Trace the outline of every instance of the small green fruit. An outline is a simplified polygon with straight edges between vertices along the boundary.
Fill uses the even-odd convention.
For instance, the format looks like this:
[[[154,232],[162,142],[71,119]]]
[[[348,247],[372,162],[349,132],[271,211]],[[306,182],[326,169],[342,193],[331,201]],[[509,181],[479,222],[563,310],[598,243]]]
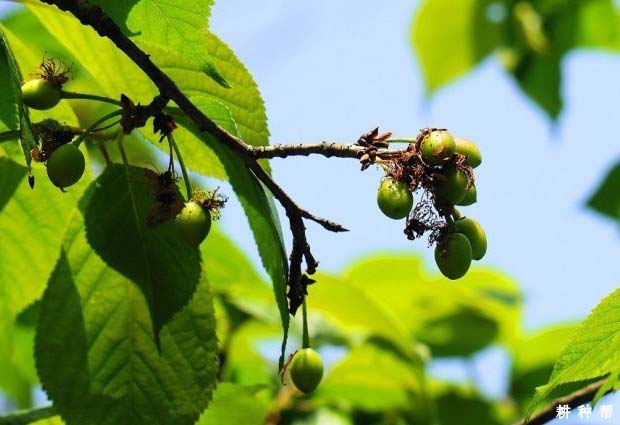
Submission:
[[[472,247],[467,237],[461,233],[449,233],[438,243],[435,249],[435,260],[438,267],[442,274],[448,278],[454,280],[461,278],[466,274],[471,264],[472,258]]]
[[[39,110],[47,110],[57,105],[61,99],[61,90],[59,86],[53,82],[42,78],[37,78],[24,83],[21,87],[23,101],[25,105],[31,108]]]
[[[463,138],[455,137],[455,152],[466,156],[467,160],[467,164],[474,168],[478,167],[482,163],[482,158],[481,153],[477,146],[471,141]]]
[[[294,356],[291,362],[290,369],[291,378],[295,386],[301,391],[305,393],[309,393],[316,389],[322,379],[324,366],[320,354],[311,348],[305,348],[298,351]]]
[[[486,235],[482,227],[478,221],[472,218],[461,218],[455,221],[455,224],[457,231],[465,235],[468,239],[471,245],[472,253],[472,258],[475,260],[479,260],[484,257],[487,250],[487,240]]]
[[[462,171],[458,170],[454,167],[450,167],[442,173],[435,174],[436,192],[439,196],[449,203],[456,205],[465,197],[468,181],[468,176]]]
[[[394,219],[401,219],[407,216],[411,209],[413,204],[413,195],[409,190],[405,183],[387,177],[381,182],[377,196],[377,202],[380,209],[387,217]]]
[[[68,143],[61,146],[54,150],[47,162],[47,173],[50,180],[54,185],[62,189],[72,185],[79,181],[85,170],[85,160],[83,154],[75,145]]]
[[[184,207],[175,219],[175,225],[178,231],[187,242],[193,246],[199,246],[209,233],[211,225],[211,215],[202,206],[194,202],[190,201],[190,202],[185,203]]]
[[[420,149],[424,160],[427,164],[434,165],[439,165],[452,157],[455,151],[455,142],[453,136],[446,131],[440,131],[436,130],[431,132],[424,137],[421,142]]]
[[[477,190],[474,184],[468,189],[466,189],[465,195],[462,200],[457,203],[456,205],[462,206],[466,206],[471,205],[477,202]]]

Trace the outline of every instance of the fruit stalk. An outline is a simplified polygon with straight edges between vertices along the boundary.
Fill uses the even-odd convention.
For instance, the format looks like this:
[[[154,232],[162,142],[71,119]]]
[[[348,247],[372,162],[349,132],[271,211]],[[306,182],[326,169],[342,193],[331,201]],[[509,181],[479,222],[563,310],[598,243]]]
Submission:
[[[96,101],[113,104],[119,106],[124,106],[120,101],[121,100],[117,100],[103,96],[81,93],[66,91],[62,90],[61,93],[61,97],[64,99],[76,99],[91,100]]]
[[[307,312],[306,297],[304,297],[302,307],[303,326],[302,343],[302,348],[310,348],[310,342],[308,329],[307,318]]]
[[[176,143],[172,134],[170,132],[167,136],[169,142],[173,148],[177,157],[182,173],[186,189],[187,195],[187,200],[191,199],[192,195],[192,189],[191,184],[187,170],[184,163],[183,158],[179,149]]]

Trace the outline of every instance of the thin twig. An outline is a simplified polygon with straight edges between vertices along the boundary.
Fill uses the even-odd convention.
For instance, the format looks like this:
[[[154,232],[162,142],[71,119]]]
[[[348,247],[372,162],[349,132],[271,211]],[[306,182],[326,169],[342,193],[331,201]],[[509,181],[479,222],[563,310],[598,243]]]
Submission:
[[[327,157],[352,158],[359,159],[366,151],[366,147],[355,144],[348,144],[323,141],[323,142],[312,144],[281,144],[265,146],[255,146],[251,147],[251,151],[255,158],[260,159],[283,158],[294,156],[308,156],[312,154],[317,154]],[[378,157],[387,157],[400,154],[405,150],[378,149],[376,153]]]
[[[587,386],[568,395],[555,400],[542,409],[538,411],[527,420],[524,418],[513,425],[541,425],[556,419],[557,415],[557,407],[561,405],[567,405],[572,409],[581,405],[591,402],[598,391],[604,384],[606,380],[604,379]],[[610,389],[607,393],[612,392],[614,389]]]

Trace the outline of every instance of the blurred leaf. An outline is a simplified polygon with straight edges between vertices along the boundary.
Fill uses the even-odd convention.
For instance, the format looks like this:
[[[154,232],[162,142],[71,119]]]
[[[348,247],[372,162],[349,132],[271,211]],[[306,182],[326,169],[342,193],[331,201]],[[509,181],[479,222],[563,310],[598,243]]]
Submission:
[[[238,308],[255,317],[268,321],[279,320],[275,315],[275,311],[273,303],[273,291],[255,269],[243,252],[217,228],[213,228],[208,238],[201,246],[202,257],[204,258],[203,266],[211,283],[214,293],[222,294],[228,302],[232,303]]]
[[[317,282],[309,288],[309,293],[307,300],[310,324],[310,329],[320,328],[320,322],[321,318],[331,323],[351,342],[360,341],[371,336],[379,336],[391,342],[405,354],[410,353],[413,347],[412,341],[408,336],[406,328],[400,323],[397,316],[393,315],[391,311],[378,303],[362,289],[354,285],[347,279],[333,277],[321,273],[313,276]]]
[[[191,247],[179,235],[171,221],[152,227],[147,225],[147,218],[155,206],[155,194],[158,189],[158,175],[151,170],[117,164],[108,166],[97,180],[84,215],[88,241],[94,250],[108,265],[135,283],[142,292],[148,303],[156,339],[162,326],[188,303],[198,284],[201,271],[201,259],[198,249]]]
[[[620,219],[620,162],[613,166],[611,170],[607,174],[598,188],[587,202],[587,206],[597,212],[612,219],[616,220]]]
[[[554,55],[550,55],[541,57],[534,54],[526,54],[519,63],[514,71],[514,75],[519,85],[526,95],[554,119],[558,117],[563,107],[563,103],[560,91],[562,74],[561,71],[561,57]]]
[[[277,347],[277,342],[281,335],[276,326],[255,321],[249,320],[240,325],[232,335],[228,347],[226,360],[222,372],[223,379],[245,386],[256,385],[271,385],[276,380],[277,368],[266,359],[259,351],[261,345],[265,344],[273,348]]]
[[[36,340],[37,367],[43,387],[68,425],[79,424],[104,424],[132,425],[157,423],[174,425],[193,424],[207,405],[215,386],[217,345],[211,293],[205,280],[201,283],[189,304],[172,318],[160,332],[161,350],[156,349],[146,300],[137,285],[107,266],[88,244],[81,216],[77,211],[67,232],[61,257],[49,282],[42,301]]]
[[[411,35],[411,39],[419,60],[425,80],[427,91],[432,93],[442,86],[454,80],[469,71],[502,43],[501,27],[487,19],[487,8],[495,1],[489,0],[462,0],[457,2],[449,0],[424,0],[419,8],[414,19]]]
[[[616,290],[602,300],[589,316],[578,328],[568,344],[561,353],[555,364],[552,374],[547,384],[536,389],[536,393],[528,409],[528,414],[532,413],[551,392],[565,384],[580,382],[602,377],[620,371],[620,290]]]
[[[523,338],[513,348],[513,361],[510,386],[510,395],[517,403],[521,411],[524,411],[531,398],[535,388],[547,382],[551,374],[555,362],[575,331],[576,325],[562,325],[543,330],[535,334]]]
[[[467,356],[493,342],[510,343],[515,337],[520,320],[521,297],[517,285],[510,279],[496,271],[475,267],[457,284],[446,279],[430,275],[424,270],[422,261],[414,255],[378,255],[363,259],[350,266],[345,274],[355,287],[363,289],[375,302],[380,304],[406,326],[411,335],[430,345],[432,353],[437,356]]]
[[[265,418],[269,412],[269,405],[253,394],[253,391],[245,387],[228,383],[221,383],[213,395],[213,399],[210,404],[208,409],[202,414],[196,425],[263,425],[265,422]]]
[[[407,409],[410,405],[413,398],[418,397],[422,390],[420,379],[422,372],[415,363],[406,362],[392,351],[384,349],[372,344],[363,344],[352,349],[345,358],[334,364],[312,397],[318,401],[341,407],[351,406],[368,411],[382,411],[398,409]]]
[[[501,415],[496,406],[471,389],[462,388],[454,386],[444,386],[438,390],[435,396],[436,406],[438,421],[441,425],[467,425],[471,424],[500,425],[508,423]]]

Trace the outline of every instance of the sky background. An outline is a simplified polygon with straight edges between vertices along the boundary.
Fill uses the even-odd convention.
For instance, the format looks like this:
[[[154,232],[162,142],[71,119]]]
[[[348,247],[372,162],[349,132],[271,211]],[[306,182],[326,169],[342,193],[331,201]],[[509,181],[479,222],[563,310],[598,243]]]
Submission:
[[[478,204],[464,209],[465,214],[477,217],[485,228],[489,239],[489,251],[481,263],[498,269],[513,277],[522,287],[525,298],[524,324],[531,331],[550,323],[583,319],[602,297],[617,288],[620,277],[620,234],[617,224],[587,210],[583,204],[620,155],[616,136],[620,129],[617,101],[620,97],[620,55],[579,51],[567,57],[564,64],[564,110],[558,122],[553,124],[522,93],[493,58],[428,100],[425,96],[422,77],[408,36],[418,1],[316,0],[309,2],[278,0],[219,0],[212,9],[211,29],[229,44],[255,77],[266,104],[272,143],[332,141],[350,142],[377,125],[400,136],[415,136],[420,128],[438,126],[476,141],[483,154],[483,165],[477,169]],[[433,254],[424,241],[409,242],[402,233],[403,223],[386,219],[376,207],[376,190],[382,173],[373,168],[361,173],[356,161],[315,157],[272,160],[273,174],[295,200],[314,213],[335,220],[352,231],[336,236],[309,222],[308,238],[323,270],[336,272],[361,256],[377,251],[394,250],[421,254],[434,271]],[[495,349],[481,353],[477,366],[485,387],[490,394],[501,392],[507,359]],[[258,264],[258,256],[241,208],[230,206],[222,218],[223,227]],[[437,374],[464,374],[462,367],[445,362],[437,368]],[[8,4],[0,1],[0,14]],[[620,404],[616,398],[616,415],[620,413]],[[286,217],[282,214],[283,228],[287,227]]]

